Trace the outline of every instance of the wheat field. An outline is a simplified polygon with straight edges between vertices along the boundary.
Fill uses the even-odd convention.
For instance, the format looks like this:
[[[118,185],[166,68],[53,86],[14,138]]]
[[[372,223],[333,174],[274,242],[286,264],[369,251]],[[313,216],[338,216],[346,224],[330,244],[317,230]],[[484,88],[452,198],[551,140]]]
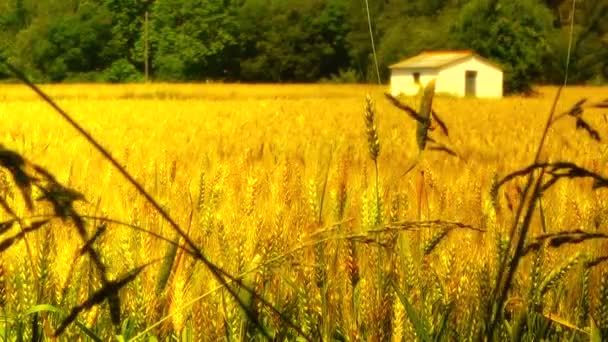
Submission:
[[[43,85],[42,89],[98,140],[171,215],[211,261],[249,285],[312,340],[365,341],[474,340],[484,329],[489,296],[518,204],[516,193],[523,180],[502,189],[497,197],[490,195],[494,180],[531,164],[557,89],[540,86],[537,97],[508,97],[498,100],[435,98],[432,106],[450,128],[447,138],[435,130],[430,133],[460,156],[425,150],[411,173],[402,175],[417,157],[416,123],[384,98],[387,86],[178,84],[98,85]],[[262,331],[204,266],[170,242],[184,243],[144,198],[91,145],[25,86],[1,85],[0,90],[0,144],[48,170],[61,183],[85,195],[74,204],[90,236],[104,229],[92,244],[107,268],[107,278],[114,281],[141,265],[152,262],[118,292],[120,313],[118,325],[106,300],[83,308],[58,340],[164,340],[205,341],[264,340]],[[539,249],[522,257],[494,334],[497,339],[592,340],[608,328],[608,270],[600,258],[607,255],[605,237]],[[84,242],[69,221],[55,218],[3,247],[0,256],[0,339],[15,340],[39,336],[51,341],[55,330],[72,309],[85,302],[104,286],[89,256],[81,252]],[[528,236],[577,229],[588,233],[608,233],[608,189],[593,190],[591,180],[562,180],[542,195],[542,212],[535,210]],[[567,117],[550,128],[541,157],[542,161],[571,161],[597,174],[608,176],[608,146],[604,139],[596,141]],[[0,196],[23,222],[1,226],[2,242],[19,235],[20,230],[53,210],[40,204],[28,210],[7,168],[0,173]],[[241,290],[240,297],[274,340],[298,340],[298,332],[262,303]],[[607,88],[567,87],[558,102],[557,113],[565,112],[583,97],[596,104],[606,98]],[[587,108],[583,118],[604,138],[608,134],[607,109]],[[369,129],[377,134],[377,164],[370,155]],[[372,99],[372,125],[365,121],[366,94]],[[2,206],[0,221],[6,222],[16,217]],[[417,109],[420,98],[401,99]]]

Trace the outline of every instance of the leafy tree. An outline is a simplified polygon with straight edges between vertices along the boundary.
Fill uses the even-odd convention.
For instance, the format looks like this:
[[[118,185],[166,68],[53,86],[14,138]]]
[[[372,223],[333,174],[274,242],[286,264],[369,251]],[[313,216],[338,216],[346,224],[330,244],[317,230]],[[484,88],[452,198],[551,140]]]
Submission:
[[[414,17],[407,21],[401,20],[387,30],[383,37],[378,50],[378,55],[379,63],[382,67],[383,79],[388,79],[389,73],[388,66],[404,58],[410,57],[419,53],[424,50],[443,49],[447,49],[457,45],[451,40],[450,24],[458,14],[457,10],[453,9],[445,9],[432,16],[422,16]]]
[[[350,64],[357,72],[361,80],[372,82],[376,82],[376,75],[373,57],[373,52],[370,37],[369,27],[367,19],[367,15],[366,6],[363,0],[350,2],[348,14],[351,28],[347,35],[347,40],[349,47]],[[385,27],[384,22],[390,21],[383,17],[383,15],[392,14],[402,18],[407,18],[399,14],[406,10],[397,6],[395,2],[373,1],[369,1],[369,9],[372,26],[372,33],[376,44],[380,44],[384,34],[383,30]],[[402,1],[401,5],[405,6]],[[386,10],[388,6],[389,10]]]
[[[206,78],[249,81],[312,82],[320,80],[350,80],[376,82],[376,72],[372,53],[365,1],[339,0],[0,0],[0,52],[38,81],[94,80],[118,82],[139,80],[143,71],[144,13],[149,12],[150,59],[152,76],[159,80],[176,81],[192,81]],[[533,82],[562,82],[573,0],[368,0],[373,33],[382,81],[388,80],[388,65],[426,49],[470,48],[504,65],[507,91],[527,91]],[[569,76],[571,83],[604,82],[608,79],[608,2],[604,0],[577,1],[574,39]]]
[[[426,49],[448,48],[453,45],[450,38],[449,25],[454,21],[463,0],[369,0],[370,15],[372,22],[372,30],[377,52],[380,72],[382,80],[387,81],[389,74],[388,66],[398,60],[415,54]],[[350,5],[349,17],[351,21],[351,29],[348,35],[350,63],[354,69],[359,71],[361,78],[370,81],[376,82],[376,75],[372,52],[366,8],[364,1],[353,1]]]
[[[233,7],[226,0],[158,0],[153,3],[152,10],[150,40],[154,74],[158,79],[165,80],[187,81],[221,77],[232,69],[238,62],[235,57],[238,51],[238,28],[234,15]]]
[[[112,21],[111,38],[107,44],[112,53],[111,58],[114,60],[125,59],[131,64],[140,66],[143,70],[143,44],[144,23],[145,13],[151,9],[152,0],[104,0],[103,4],[111,13]]]
[[[0,0],[0,54],[6,57],[10,57],[15,48],[15,36],[22,30],[26,28],[31,20],[32,14],[31,4],[23,0]]]
[[[553,18],[551,13],[544,4],[536,0],[473,0],[462,8],[459,19],[454,28],[454,32],[461,46],[466,48],[470,48],[481,54],[502,64],[505,72],[505,89],[506,93],[521,92],[529,92],[534,81],[540,78],[543,58],[550,50],[548,39],[553,29]]]
[[[574,18],[573,44],[570,53],[570,58],[568,78],[570,84],[591,82],[600,83],[608,81],[608,2],[604,0],[589,0],[576,3],[576,11],[572,17],[572,0],[556,1],[555,11],[559,13],[558,29],[552,36],[550,41],[553,54],[544,59],[543,81],[550,83],[561,83],[564,79],[565,63],[567,58],[570,35],[570,27],[571,19]]]
[[[141,81],[142,77],[141,73],[137,70],[135,66],[128,61],[129,60],[123,58],[118,60],[114,61],[111,66],[104,71],[103,80],[109,82],[113,83],[128,82],[134,82]]]
[[[110,62],[105,58],[106,44],[111,35],[111,27],[110,14],[105,8],[85,3],[75,8],[75,12],[61,16],[53,16],[47,17],[37,16],[27,30],[22,30],[17,36],[16,54],[21,55],[22,63],[38,71],[41,77],[53,82],[62,81],[74,73],[82,73],[92,71],[101,71]]]
[[[248,34],[243,44],[241,68],[241,76],[246,80],[281,81],[315,81],[322,77],[338,73],[346,64],[348,59],[347,36],[349,28],[347,23],[345,2],[340,0],[321,1],[317,0],[296,1],[277,3],[265,8],[261,6],[262,0],[246,1],[240,11],[241,26]]]

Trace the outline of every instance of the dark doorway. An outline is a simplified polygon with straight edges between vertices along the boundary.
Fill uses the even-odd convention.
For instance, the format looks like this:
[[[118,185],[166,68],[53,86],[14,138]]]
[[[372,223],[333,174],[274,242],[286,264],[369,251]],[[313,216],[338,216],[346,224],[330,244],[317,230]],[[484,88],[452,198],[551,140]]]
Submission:
[[[414,83],[418,85],[420,84],[420,74],[419,72],[415,72],[413,73]]]
[[[476,95],[476,89],[477,71],[473,71],[467,70],[465,73],[465,96],[470,96],[475,97]]]

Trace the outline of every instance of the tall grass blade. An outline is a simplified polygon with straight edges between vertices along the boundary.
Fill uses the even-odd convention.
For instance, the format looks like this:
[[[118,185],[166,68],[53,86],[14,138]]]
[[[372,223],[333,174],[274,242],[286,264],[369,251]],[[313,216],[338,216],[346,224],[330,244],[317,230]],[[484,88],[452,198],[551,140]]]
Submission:
[[[390,283],[406,310],[408,316],[411,322],[415,329],[416,334],[421,340],[425,342],[429,342],[433,341],[427,329],[430,325],[426,322],[423,319],[416,311],[416,310],[408,299],[406,295],[396,286],[395,281],[391,279]]]
[[[417,136],[417,143],[420,150],[424,150],[427,142],[428,132],[430,126],[431,114],[433,100],[435,89],[435,79],[433,79],[425,86],[423,95],[418,114],[422,119],[422,121],[418,121],[416,138]]]
[[[594,319],[590,316],[589,318],[590,322],[590,342],[602,342],[602,336],[600,328],[596,324]]]
[[[169,245],[164,259],[158,274],[156,290],[156,295],[159,296],[163,293],[170,277],[177,254],[179,243],[180,238],[177,236],[173,244]]]

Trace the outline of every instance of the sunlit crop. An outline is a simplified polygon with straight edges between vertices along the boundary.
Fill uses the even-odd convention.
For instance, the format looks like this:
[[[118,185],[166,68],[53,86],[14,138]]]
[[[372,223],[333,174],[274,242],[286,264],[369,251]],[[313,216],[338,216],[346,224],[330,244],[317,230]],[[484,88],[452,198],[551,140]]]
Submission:
[[[417,157],[416,123],[384,98],[385,86],[160,84],[154,85],[65,85],[42,88],[108,149],[172,216],[211,260],[255,289],[313,340],[412,341],[424,331],[451,340],[473,340],[482,328],[498,260],[510,230],[523,179],[502,188],[496,200],[490,194],[493,181],[532,162],[557,88],[542,87],[536,97],[506,97],[500,100],[463,99],[435,96],[433,107],[449,127],[449,136],[439,136],[459,157],[435,151],[424,151],[412,172],[401,176]],[[119,292],[122,324],[114,328],[107,302],[82,311],[60,339],[71,340],[85,336],[83,326],[106,342],[119,333],[126,339],[176,336],[194,341],[245,340],[245,336],[263,336],[204,266],[157,236],[181,243],[169,226],[118,172],[52,109],[23,86],[1,86],[0,91],[0,144],[49,170],[63,184],[81,192],[86,200],[75,202],[91,236],[103,224],[107,229],[94,243],[108,269],[108,279],[115,279],[138,266],[155,261]],[[35,333],[50,337],[66,313],[101,287],[100,277],[87,255],[77,256],[83,244],[69,222],[56,219],[0,253],[0,303],[3,307],[0,335],[30,337]],[[589,340],[592,325],[608,329],[608,273],[604,262],[589,266],[587,262],[608,255],[606,239],[597,239],[526,254],[515,276],[497,336],[509,338],[521,310],[528,310],[526,340],[533,340],[534,328],[553,339]],[[544,195],[541,212],[536,210],[529,236],[566,230],[605,233],[608,228],[608,189],[592,190],[591,180],[562,181]],[[560,120],[551,128],[541,158],[546,161],[572,161],[600,175],[608,175],[607,109],[586,109],[585,118],[602,136],[598,143],[568,120]],[[278,340],[295,340],[298,334],[265,306],[240,293],[268,332]],[[27,210],[7,170],[0,173],[0,198],[19,210],[15,214],[24,220],[35,220],[39,212]],[[556,110],[562,113],[583,97],[594,103],[606,98],[607,88],[566,87]],[[367,93],[373,106],[373,123],[378,147],[375,159],[365,118]],[[20,232],[17,224],[1,231],[3,240]],[[406,98],[402,100],[417,108],[419,98]],[[32,325],[33,307],[42,313]],[[13,217],[0,210],[0,222]],[[49,312],[46,304],[64,312]],[[106,217],[129,225],[101,220]]]

